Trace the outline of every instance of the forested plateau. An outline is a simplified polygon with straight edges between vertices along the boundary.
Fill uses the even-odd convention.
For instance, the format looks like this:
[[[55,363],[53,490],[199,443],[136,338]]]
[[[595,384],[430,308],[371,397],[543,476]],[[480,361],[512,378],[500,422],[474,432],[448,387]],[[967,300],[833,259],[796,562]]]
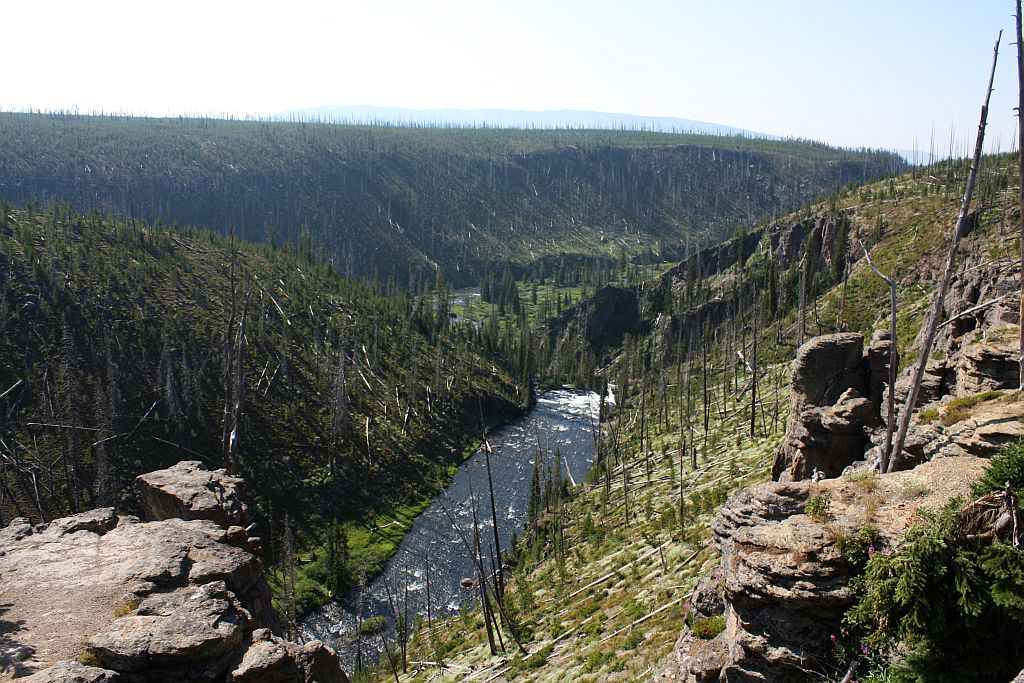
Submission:
[[[164,119],[60,114],[2,113],[0,117],[0,195],[14,201],[61,199],[84,211],[97,207],[122,217],[203,227],[324,257],[344,276],[394,278],[404,287],[440,269],[456,287],[478,284],[485,275],[512,266],[519,275],[527,268],[554,269],[564,258],[614,260],[623,255],[664,262],[726,238],[738,226],[790,210],[825,194],[905,169],[903,159],[892,153],[835,149],[819,143],[633,131],[540,130],[394,127],[177,118]]]

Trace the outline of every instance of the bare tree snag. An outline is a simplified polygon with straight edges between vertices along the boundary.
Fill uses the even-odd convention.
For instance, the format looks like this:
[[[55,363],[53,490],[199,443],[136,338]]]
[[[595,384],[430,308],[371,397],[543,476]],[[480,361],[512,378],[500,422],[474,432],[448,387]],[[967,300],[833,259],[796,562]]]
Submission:
[[[889,461],[890,468],[898,463],[909,429],[911,417],[917,400],[923,375],[933,346],[939,323],[943,313],[944,301],[949,289],[959,245],[966,227],[968,214],[978,170],[980,166],[989,105],[1002,31],[995,42],[992,67],[981,112],[973,159],[968,176],[956,226],[952,237],[948,258],[926,322],[926,334],[922,345],[920,358],[915,368],[903,411],[900,416],[900,425],[895,444]]]
[[[1020,176],[1019,191],[1019,213],[1021,240],[1021,261],[1021,298],[1019,312],[1020,335],[1019,340],[1019,386],[1024,387],[1024,142],[1022,138],[1024,134],[1024,92],[1024,47],[1022,47],[1022,19],[1021,0],[1016,0],[1016,35],[1018,79],[1018,155]]]
[[[890,293],[890,350],[888,382],[886,441],[880,465],[880,470],[883,474],[888,472],[891,464],[892,445],[895,422],[895,385],[898,359],[897,342],[897,293],[895,281],[882,273],[874,264],[866,247],[858,237],[858,239],[866,259],[872,270],[888,285]]]

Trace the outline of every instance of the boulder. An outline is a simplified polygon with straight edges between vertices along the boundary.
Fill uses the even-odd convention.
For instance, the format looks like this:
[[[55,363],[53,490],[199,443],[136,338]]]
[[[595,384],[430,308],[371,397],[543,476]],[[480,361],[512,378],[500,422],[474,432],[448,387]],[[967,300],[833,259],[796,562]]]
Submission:
[[[104,629],[93,635],[88,642],[88,649],[107,667],[123,673],[145,673],[145,681],[220,681],[232,662],[242,656],[244,642],[251,618],[222,580],[148,596],[132,614],[115,619]]]
[[[120,521],[111,506],[106,508],[100,508],[85,512],[69,517],[55,520],[48,525],[42,533],[48,536],[58,537],[82,531],[86,531],[101,535],[116,527]]]
[[[989,338],[964,346],[957,358],[954,368],[955,384],[954,394],[958,397],[968,396],[991,390],[1019,388],[1019,358],[1018,337],[1014,328],[1002,328]]]
[[[9,547],[32,533],[33,529],[28,519],[23,517],[18,517],[11,520],[8,525],[0,530],[0,557]]]
[[[0,560],[0,603],[9,604],[12,614],[29,615],[27,633],[21,634],[22,641],[34,650],[36,661],[55,661],[77,657],[82,639],[106,627],[118,606],[163,592],[221,581],[260,625],[276,624],[269,598],[269,589],[261,563],[255,556],[225,543],[226,532],[208,520],[166,520],[161,522],[133,523],[115,517],[108,508],[56,520],[42,530],[7,546]]]
[[[798,351],[791,378],[791,407],[818,406],[832,405],[848,389],[853,388],[862,396],[867,395],[867,370],[863,361],[863,336],[856,333],[838,333],[816,337],[806,342]]]
[[[813,338],[798,350],[791,377],[791,391],[786,436],[775,455],[772,471],[773,480],[794,481],[816,476],[835,477],[849,464],[862,457],[867,439],[866,428],[878,422],[878,404],[863,396],[872,386],[869,362],[863,355],[863,335],[852,333],[840,333]]]
[[[245,480],[229,474],[223,469],[208,471],[200,461],[182,461],[169,468],[141,475],[136,480],[141,504],[148,518],[154,521],[178,518],[186,520],[201,519],[213,521],[225,529],[231,526],[247,527],[251,521],[248,508],[241,498]]]
[[[117,683],[122,680],[117,672],[106,669],[84,665],[76,661],[69,660],[63,661],[29,676],[20,678],[21,683]]]
[[[231,681],[239,683],[324,683],[348,683],[348,678],[341,669],[336,655],[320,641],[316,640],[300,645],[286,641],[273,635],[265,628],[252,633],[251,642],[242,660],[231,673]]]
[[[144,504],[151,516],[168,518],[147,522],[103,508],[60,519],[33,529],[26,519],[16,518],[0,533],[0,612],[9,628],[0,635],[0,674],[33,675],[30,680],[134,683],[205,682],[240,680],[348,683],[332,650],[318,641],[298,646],[273,635],[279,628],[270,600],[270,590],[261,561],[252,551],[257,542],[241,524],[248,523],[248,512],[240,498],[242,481],[221,471],[207,472],[198,463],[188,462],[138,478]],[[83,654],[102,664],[104,668],[81,665]],[[285,678],[276,677],[285,669],[295,674]],[[189,519],[167,517],[177,511]]]
[[[915,407],[919,408],[939,400],[947,391],[950,377],[948,361],[943,358],[931,358],[927,364],[921,382]],[[917,360],[913,364],[905,368],[899,373],[896,384],[896,396],[897,412],[904,405],[910,388],[915,367]]]

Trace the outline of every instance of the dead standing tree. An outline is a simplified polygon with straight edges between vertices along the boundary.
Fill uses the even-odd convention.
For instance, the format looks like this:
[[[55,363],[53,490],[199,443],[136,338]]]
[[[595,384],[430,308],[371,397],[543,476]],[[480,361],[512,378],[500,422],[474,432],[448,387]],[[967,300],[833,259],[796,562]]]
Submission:
[[[984,102],[981,111],[980,120],[974,153],[955,229],[952,237],[948,258],[926,322],[925,335],[918,363],[915,367],[912,380],[900,418],[900,426],[889,462],[890,468],[895,467],[898,463],[909,429],[911,417],[918,398],[921,383],[943,312],[945,298],[949,289],[960,243],[968,221],[968,214],[978,170],[980,165],[989,105],[1001,37],[1001,30],[994,47],[993,61]]]
[[[859,242],[869,266],[888,286],[890,293],[890,356],[888,366],[887,424],[885,445],[880,465],[880,473],[886,473],[890,470],[895,418],[895,384],[898,360],[897,339],[897,289],[895,281],[881,272],[874,264],[866,247],[858,237]]]
[[[231,291],[230,311],[224,339],[225,369],[225,396],[222,437],[222,458],[224,466],[229,473],[237,472],[241,433],[241,420],[244,410],[245,384],[244,379],[245,327],[250,291],[246,290],[240,316],[238,312],[236,272],[237,250],[234,245],[234,238],[232,233],[232,248],[229,278]]]
[[[1022,15],[1021,0],[1016,0],[1016,29],[1017,60],[1018,78],[1018,156],[1020,176],[1019,189],[1019,214],[1021,238],[1020,252],[1021,280],[1021,295],[1019,313],[1020,336],[1019,341],[1019,386],[1024,387],[1024,139],[1024,78],[1024,38],[1022,38]]]

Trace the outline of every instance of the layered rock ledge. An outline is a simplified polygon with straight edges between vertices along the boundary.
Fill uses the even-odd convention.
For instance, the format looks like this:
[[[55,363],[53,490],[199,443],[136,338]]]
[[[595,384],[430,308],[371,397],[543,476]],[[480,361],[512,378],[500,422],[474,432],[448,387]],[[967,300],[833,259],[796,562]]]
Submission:
[[[670,660],[654,679],[696,682],[723,681],[805,682],[822,680],[828,672],[820,665],[831,653],[830,633],[838,633],[842,615],[853,602],[849,586],[850,568],[843,555],[843,544],[858,543],[857,532],[868,523],[878,531],[880,547],[895,542],[913,521],[918,508],[937,509],[956,496],[967,492],[986,467],[986,460],[969,456],[937,459],[913,470],[876,477],[870,474],[819,481],[775,482],[743,489],[732,496],[722,508],[713,525],[714,540],[723,557],[717,579],[703,581],[690,602],[699,616],[725,615],[726,629],[712,640],[701,640],[685,629]],[[811,516],[806,511],[812,496],[826,502],[820,514]]]
[[[74,681],[171,682],[260,681],[340,683],[347,680],[332,650],[318,642],[296,645],[280,638],[262,562],[250,550],[255,541],[239,525],[249,521],[240,497],[241,481],[221,471],[207,472],[195,463],[181,463],[173,468],[139,477],[143,508],[158,521],[147,522],[103,508],[60,519],[36,529],[20,518],[0,531],[0,677],[32,676],[27,681]],[[196,519],[168,517],[171,511]]]

